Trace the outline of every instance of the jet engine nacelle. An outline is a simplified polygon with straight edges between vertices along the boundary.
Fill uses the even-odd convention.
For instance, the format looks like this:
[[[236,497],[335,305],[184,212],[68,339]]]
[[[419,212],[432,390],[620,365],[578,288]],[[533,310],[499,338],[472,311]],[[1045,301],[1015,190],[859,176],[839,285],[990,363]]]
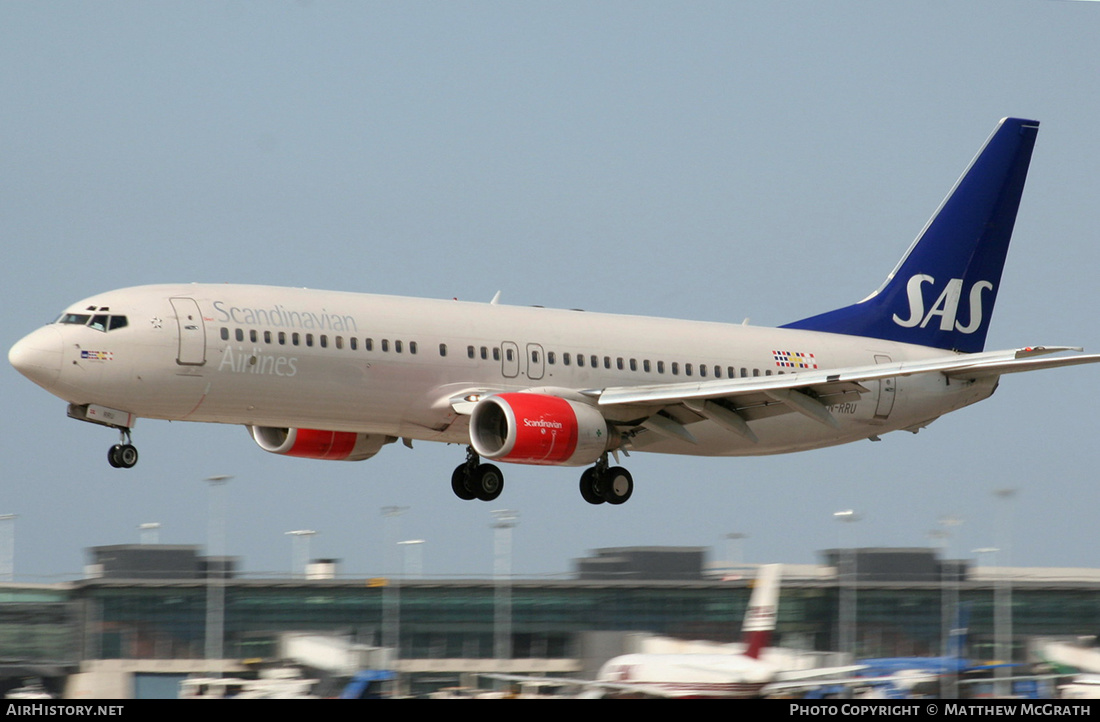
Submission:
[[[306,429],[253,426],[247,426],[249,432],[255,441],[263,450],[276,454],[315,459],[356,461],[372,458],[386,443],[391,443],[396,439],[385,435]]]
[[[471,444],[480,456],[493,460],[527,464],[581,466],[593,463],[608,449],[610,436],[606,420],[598,410],[589,405],[547,395],[517,392],[494,395],[480,400],[472,411],[470,422]]]

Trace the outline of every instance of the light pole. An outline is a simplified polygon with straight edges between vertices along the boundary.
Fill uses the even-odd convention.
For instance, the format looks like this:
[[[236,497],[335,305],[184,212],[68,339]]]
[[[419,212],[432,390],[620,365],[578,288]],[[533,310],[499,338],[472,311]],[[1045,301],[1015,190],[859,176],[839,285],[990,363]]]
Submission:
[[[508,662],[512,655],[511,595],[512,530],[518,523],[518,511],[505,509],[491,511],[494,519],[491,525],[494,530],[494,571],[495,593],[494,616],[494,656],[498,661],[499,668],[502,673],[507,673]],[[499,680],[496,686],[500,686]]]
[[[318,533],[314,530],[303,529],[284,532],[284,534],[292,537],[292,565],[291,574],[293,578],[296,574],[300,567],[303,580],[308,578],[308,568],[310,557],[310,538]]]
[[[400,642],[400,607],[399,572],[396,560],[396,544],[399,537],[400,516],[406,512],[409,507],[395,506],[384,506],[382,511],[385,527],[385,546],[383,558],[384,572],[387,581],[383,589],[383,600],[382,647],[393,649],[394,661],[400,658],[399,646]]]
[[[736,573],[739,577],[743,570],[743,564],[742,543],[744,539],[748,538],[748,534],[737,532],[732,532],[725,535],[727,542],[727,557],[730,567],[727,573],[732,577]]]
[[[15,530],[15,520],[19,518],[17,514],[0,514],[0,528],[4,529],[0,540],[0,582],[14,582]]]
[[[960,566],[957,560],[950,559],[951,553],[950,543],[952,535],[951,528],[962,525],[962,519],[954,516],[942,516],[939,521],[941,528],[931,532],[930,536],[941,541],[940,579],[941,587],[941,646],[943,657],[948,658],[952,655],[951,642],[953,637],[952,632],[958,618],[958,596],[960,577]],[[958,699],[958,676],[961,670],[953,669],[940,677],[941,698],[950,699]]]
[[[404,540],[397,544],[403,548],[403,577],[406,579],[418,579],[422,578],[423,572],[423,563],[422,550],[425,540],[421,539],[414,539],[412,540]]]
[[[840,595],[838,619],[838,634],[841,652],[848,653],[855,659],[857,616],[857,592],[858,588],[856,554],[851,539],[851,532],[847,530],[847,526],[860,520],[861,516],[853,510],[849,509],[833,513],[834,519],[843,523],[838,540],[838,584]],[[842,572],[841,566],[846,567]]]
[[[162,525],[158,522],[143,523],[138,525],[139,535],[141,545],[154,545],[159,543],[159,530]]]
[[[1011,575],[1008,570],[1011,566],[1011,502],[1016,493],[1016,489],[1003,488],[993,491],[995,497],[1003,502],[999,505],[998,544],[1003,556],[999,563],[1000,568],[996,582],[995,607],[995,622],[996,656],[1002,662],[1011,662],[1013,654],[1012,646],[1013,630],[1012,607],[1012,584]],[[995,695],[1002,698],[1008,697],[1011,693],[1011,684],[1007,678],[1010,673],[1009,668],[1003,665],[995,667]]]
[[[234,477],[227,475],[216,475],[203,479],[209,486],[208,509],[208,538],[206,628],[204,654],[213,677],[220,676],[222,661],[224,656],[225,594],[225,507],[224,490],[227,482]],[[217,660],[216,670],[214,660]]]

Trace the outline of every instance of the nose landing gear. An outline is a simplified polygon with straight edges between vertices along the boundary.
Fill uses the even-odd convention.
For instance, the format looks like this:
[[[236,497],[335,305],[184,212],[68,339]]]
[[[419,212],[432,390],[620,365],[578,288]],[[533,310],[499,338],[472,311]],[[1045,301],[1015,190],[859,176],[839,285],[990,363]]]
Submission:
[[[132,468],[138,462],[138,453],[131,440],[131,429],[137,420],[136,416],[128,412],[91,404],[80,405],[70,403],[67,409],[67,414],[70,418],[116,429],[119,433],[119,442],[108,449],[108,463],[115,468]]]
[[[108,461],[111,466],[115,468],[131,468],[136,465],[138,458],[138,452],[135,446],[131,442],[130,428],[120,428],[120,443],[113,445],[108,452]]]

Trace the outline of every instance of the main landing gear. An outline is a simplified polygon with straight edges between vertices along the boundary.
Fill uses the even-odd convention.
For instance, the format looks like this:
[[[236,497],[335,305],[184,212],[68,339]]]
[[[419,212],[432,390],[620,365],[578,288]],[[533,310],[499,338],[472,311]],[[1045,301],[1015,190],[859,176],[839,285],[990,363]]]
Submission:
[[[456,468],[452,475],[452,489],[459,498],[465,500],[478,499],[482,501],[494,501],[501,493],[504,486],[504,475],[496,465],[480,463],[480,457],[472,447],[467,447],[467,461]]]
[[[131,468],[136,465],[138,458],[138,452],[135,446],[131,442],[131,434],[129,428],[120,428],[120,443],[113,445],[108,452],[108,461],[111,466],[115,468]]]
[[[617,505],[624,503],[631,497],[634,485],[631,474],[624,467],[608,467],[606,452],[595,465],[582,473],[580,481],[580,492],[585,501],[591,504],[600,504],[606,502],[610,504]]]
[[[451,481],[453,493],[463,500],[473,500],[492,501],[499,497],[504,487],[504,475],[496,465],[481,463],[479,456],[472,447],[467,447],[467,461],[455,468]],[[591,504],[607,503],[617,505],[624,503],[631,497],[634,486],[632,476],[624,467],[608,467],[607,455],[603,454],[596,465],[584,471],[580,480],[580,492],[585,501]]]

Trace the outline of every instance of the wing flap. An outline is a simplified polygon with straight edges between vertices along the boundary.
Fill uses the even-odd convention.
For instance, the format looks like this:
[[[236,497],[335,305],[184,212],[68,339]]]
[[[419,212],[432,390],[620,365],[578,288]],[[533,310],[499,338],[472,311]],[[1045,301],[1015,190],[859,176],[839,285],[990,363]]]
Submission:
[[[940,373],[959,379],[988,377],[1002,374],[1089,363],[1100,362],[1100,355],[1090,355],[1044,359],[1032,358],[1039,355],[1080,349],[1068,347],[1029,347],[1022,349],[971,354],[953,354],[926,359],[835,369],[828,369],[771,376],[643,386],[610,387],[599,391],[587,391],[587,395],[597,397],[599,406],[677,404],[693,400],[725,400],[741,415],[750,416],[754,409],[780,404],[791,411],[796,406],[806,411],[800,399],[793,399],[783,392],[798,391],[825,404],[837,403],[844,395],[867,393],[866,383],[894,377],[930,373]]]

